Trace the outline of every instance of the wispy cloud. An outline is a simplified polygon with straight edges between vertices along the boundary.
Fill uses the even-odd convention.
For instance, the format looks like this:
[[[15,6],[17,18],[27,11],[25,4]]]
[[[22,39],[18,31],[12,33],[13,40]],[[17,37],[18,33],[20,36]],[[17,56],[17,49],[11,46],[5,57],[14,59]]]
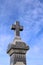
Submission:
[[[33,65],[34,63],[35,65],[38,64],[36,65],[41,64],[39,65],[43,64],[43,52],[41,52],[42,47],[40,47],[40,42],[39,45],[37,44],[33,46],[30,46],[30,51],[27,52],[27,58],[28,56],[27,60],[27,64]]]
[[[1,54],[6,53],[3,51],[7,49],[6,48],[8,44],[10,41],[10,39],[11,41],[13,36],[11,35],[13,35],[11,31],[8,30],[10,30],[10,26],[15,20],[19,20],[22,25],[24,26],[24,30],[21,36],[23,40],[23,41],[28,42],[26,43],[30,46],[30,50],[27,54],[27,61],[29,61],[29,63],[27,64],[33,65],[37,64],[35,65],[43,65],[42,62],[43,59],[42,58],[43,50],[42,52],[43,48],[42,45],[43,47],[43,4],[42,0],[24,0],[26,1],[22,0],[16,0],[18,1],[14,0],[0,0],[0,24],[1,22],[0,27],[1,25],[0,30],[0,35],[1,33],[0,38],[0,51],[1,49],[0,54],[1,57]],[[7,57],[7,60],[9,63],[8,59]],[[2,65],[2,61],[0,64]],[[6,57],[6,54],[5,55]]]

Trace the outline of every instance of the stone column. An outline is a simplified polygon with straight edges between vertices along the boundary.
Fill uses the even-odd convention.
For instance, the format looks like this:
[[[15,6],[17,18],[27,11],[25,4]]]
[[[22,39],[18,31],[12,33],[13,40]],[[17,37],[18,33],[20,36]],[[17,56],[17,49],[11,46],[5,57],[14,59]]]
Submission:
[[[22,39],[19,37],[15,37],[15,38],[13,42],[14,43],[9,44],[8,47],[7,52],[10,56],[10,65],[26,65],[26,53],[28,49],[29,51],[29,46],[25,45],[27,44],[20,40]]]
[[[20,35],[20,31],[23,31],[23,25],[22,27],[18,21],[17,20],[16,25],[13,24],[11,29],[16,31],[16,36],[12,43],[8,45],[7,53],[10,55],[10,65],[26,65],[26,53],[28,49],[29,51],[29,46],[25,45],[27,44],[21,40]]]

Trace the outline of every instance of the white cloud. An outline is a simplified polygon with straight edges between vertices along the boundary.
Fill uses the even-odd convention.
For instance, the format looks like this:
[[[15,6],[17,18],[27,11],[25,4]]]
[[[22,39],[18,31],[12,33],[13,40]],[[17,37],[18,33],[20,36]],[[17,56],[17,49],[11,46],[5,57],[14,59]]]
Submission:
[[[33,50],[34,53],[38,53],[40,49],[39,47],[35,45],[32,50]]]
[[[1,5],[1,13],[0,13],[0,19],[3,20],[1,23],[4,23],[4,19],[6,19],[7,17],[9,17],[9,14],[10,16],[15,17],[18,16],[20,18],[18,19],[22,24],[24,26],[23,36],[22,37],[24,37],[24,40],[27,41],[27,43],[32,43],[28,45],[30,46],[30,51],[28,52],[27,59],[28,59],[28,61],[30,62],[30,65],[35,65],[36,64],[36,65],[42,65],[42,61],[41,60],[43,60],[42,58],[43,58],[43,51],[42,50],[43,50],[43,35],[41,34],[41,35],[37,36],[37,34],[39,34],[39,31],[41,31],[43,27],[43,4],[39,0],[26,0],[24,1],[24,0],[22,0],[20,1],[18,0],[17,2],[16,0],[6,0],[4,3],[4,4]],[[6,32],[6,29],[7,29],[5,25],[7,24],[5,21],[6,24],[5,24],[3,27],[1,27],[1,32],[0,32],[1,33],[1,36],[0,37],[1,39],[0,39],[0,46],[2,46],[0,47],[0,53],[2,53],[3,52],[4,53],[4,51],[3,50],[5,50],[5,48],[4,47],[6,47],[11,39],[12,37],[11,34],[10,35],[8,35],[8,32]],[[15,14],[16,14],[16,16],[11,16]],[[39,61],[39,59],[42,59]],[[28,42],[29,40],[30,42]],[[18,13],[18,14],[15,13]],[[11,18],[10,18],[11,21]],[[9,23],[9,20],[8,23]],[[4,34],[3,34],[4,31]],[[16,12],[16,11],[18,11]],[[18,15],[18,14],[20,14]],[[3,28],[5,28],[3,29]],[[5,30],[3,31],[3,30]],[[7,21],[7,20],[6,20]],[[4,26],[5,26],[5,27]],[[8,30],[7,31],[8,31]],[[38,59],[38,60],[37,60]],[[6,63],[7,63],[7,62]],[[28,64],[29,64],[29,63]]]
[[[3,56],[3,52],[5,54],[7,50],[7,47],[10,42],[11,38],[11,36],[7,35],[1,35],[0,40],[0,56],[2,54]]]
[[[33,65],[36,64],[34,65],[38,64],[36,65],[40,64],[39,65],[43,64],[43,52],[41,52],[41,46],[40,48],[41,44],[40,46],[37,44],[36,45],[30,46],[30,49],[27,53],[27,65],[30,64],[28,65]]]

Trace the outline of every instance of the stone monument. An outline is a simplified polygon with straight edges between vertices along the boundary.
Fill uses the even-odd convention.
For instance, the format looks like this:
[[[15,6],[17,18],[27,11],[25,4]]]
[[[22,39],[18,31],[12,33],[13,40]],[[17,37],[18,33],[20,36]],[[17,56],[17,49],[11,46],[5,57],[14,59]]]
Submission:
[[[10,65],[26,65],[26,53],[28,49],[29,51],[29,46],[27,46],[25,42],[22,41],[20,35],[20,31],[23,31],[23,26],[20,26],[19,22],[17,21],[16,20],[16,25],[13,24],[11,28],[13,30],[15,30],[16,35],[12,43],[8,45],[7,52],[10,56]]]

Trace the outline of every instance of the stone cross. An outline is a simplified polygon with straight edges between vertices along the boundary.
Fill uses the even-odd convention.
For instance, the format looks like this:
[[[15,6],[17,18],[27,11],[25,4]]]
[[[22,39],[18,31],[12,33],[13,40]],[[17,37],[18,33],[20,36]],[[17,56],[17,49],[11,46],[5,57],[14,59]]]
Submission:
[[[11,29],[14,30],[16,30],[16,36],[20,36],[20,31],[24,30],[23,29],[23,26],[20,26],[20,24],[17,20],[16,23],[16,25],[13,24]]]

